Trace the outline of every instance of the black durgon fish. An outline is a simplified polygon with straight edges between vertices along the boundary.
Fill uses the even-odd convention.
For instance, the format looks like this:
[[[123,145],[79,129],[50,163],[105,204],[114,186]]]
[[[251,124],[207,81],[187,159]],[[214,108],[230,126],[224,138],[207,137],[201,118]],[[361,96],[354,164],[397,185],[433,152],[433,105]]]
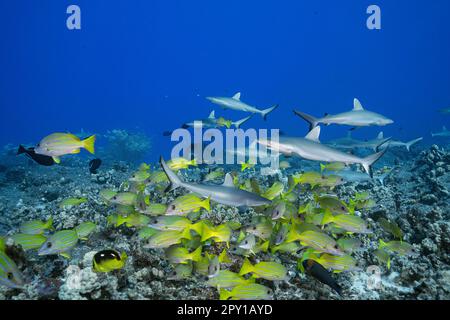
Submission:
[[[24,146],[20,145],[17,152],[17,155],[22,154],[24,154],[35,162],[39,164],[40,165],[47,166],[51,166],[55,164],[55,162],[53,158],[49,156],[38,154],[35,153],[34,148],[25,148]]]
[[[322,283],[329,286],[330,287],[334,290],[340,295],[341,295],[342,290],[338,283],[336,281],[331,275],[329,271],[325,269],[322,265],[313,260],[309,259],[302,261],[302,264],[306,273],[310,275]]]
[[[95,159],[94,159],[89,162],[89,170],[91,174],[95,174],[97,173],[97,169],[101,166],[102,162],[101,159],[97,159],[99,158]]]

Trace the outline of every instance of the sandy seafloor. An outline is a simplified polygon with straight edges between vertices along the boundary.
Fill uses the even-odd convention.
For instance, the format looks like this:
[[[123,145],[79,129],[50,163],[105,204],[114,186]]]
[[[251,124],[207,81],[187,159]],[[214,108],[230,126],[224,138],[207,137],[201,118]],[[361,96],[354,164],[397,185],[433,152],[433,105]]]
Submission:
[[[111,208],[105,205],[99,195],[100,189],[118,187],[136,168],[123,163],[104,163],[97,175],[91,175],[87,169],[87,159],[74,156],[66,157],[61,165],[46,168],[30,163],[26,158],[3,154],[0,168],[0,234],[9,235],[15,232],[23,221],[53,217],[56,230],[72,228],[84,221],[93,221],[99,225],[98,231],[91,236],[88,241],[80,241],[73,251],[71,260],[56,256],[38,256],[35,251],[24,252],[19,248],[14,249],[14,259],[29,282],[23,290],[11,289],[0,285],[0,299],[218,299],[217,289],[206,286],[204,277],[193,276],[190,280],[175,281],[167,280],[167,276],[172,270],[162,250],[144,249],[134,229],[125,227],[114,228],[106,226],[106,218],[111,212]],[[363,212],[363,216],[375,232],[373,236],[361,236],[365,249],[354,255],[363,271],[334,274],[343,289],[342,297],[314,279],[297,271],[295,258],[285,254],[259,254],[258,260],[269,258],[282,263],[288,268],[291,278],[288,283],[260,282],[274,289],[274,299],[450,299],[450,153],[440,146],[429,146],[417,145],[409,154],[402,148],[389,150],[377,166],[395,167],[393,171],[386,179],[384,187],[377,182],[347,183],[336,188],[336,192],[345,200],[356,191],[368,191],[377,205]],[[404,232],[404,240],[414,245],[414,254],[410,256],[393,256],[390,270],[381,265],[381,288],[369,289],[367,285],[369,278],[366,268],[371,265],[379,265],[372,253],[378,243],[379,238],[390,239],[375,222],[381,216],[395,221]],[[93,252],[109,248],[128,252],[129,259],[124,269],[106,274],[94,273],[91,268]],[[216,222],[235,219],[247,224],[254,211],[239,213],[237,209],[214,204],[212,212],[203,214]],[[64,198],[85,196],[90,200],[80,206],[61,210],[58,205]],[[160,196],[153,194],[152,201],[167,203],[185,191],[178,191]],[[297,161],[298,168],[289,169],[283,173],[284,177],[300,170],[308,170],[311,162]],[[186,171],[184,175],[193,180],[200,179],[202,169],[194,168]],[[234,260],[229,270],[238,271],[243,257],[231,256]],[[263,177],[268,186],[275,178]],[[251,176],[259,171],[246,173]],[[75,278],[78,284],[72,285]]]

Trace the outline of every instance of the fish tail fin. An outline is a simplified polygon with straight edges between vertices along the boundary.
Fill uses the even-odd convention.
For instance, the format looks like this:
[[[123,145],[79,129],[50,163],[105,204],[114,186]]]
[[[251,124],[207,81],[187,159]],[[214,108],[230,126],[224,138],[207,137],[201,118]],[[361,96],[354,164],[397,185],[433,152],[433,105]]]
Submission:
[[[204,225],[202,221],[200,221],[196,223],[191,225],[190,228],[192,230],[196,232],[197,234],[202,235],[203,231],[203,225]]]
[[[197,262],[199,262],[201,260],[202,256],[201,257],[202,250],[202,246],[199,246],[193,253],[192,251],[191,259],[192,257],[192,261]]]
[[[25,147],[21,145],[20,144],[17,152],[17,155],[25,153],[26,151]]]
[[[379,249],[382,249],[386,247],[387,246],[387,242],[386,244],[381,238],[379,241]]]
[[[120,256],[122,261],[126,261],[128,257],[128,256],[125,251],[122,251]]]
[[[421,137],[416,139],[415,139],[406,143],[406,145],[405,145],[408,152],[410,151],[411,146],[421,141],[422,140],[424,139]]]
[[[388,148],[385,149],[377,153],[375,153],[364,158],[362,160],[361,164],[366,172],[366,174],[367,172],[372,179],[373,177],[373,172],[372,168],[373,164],[379,160],[385,153],[388,149]]]
[[[294,114],[300,117],[309,123],[310,127],[309,128],[310,131],[316,127],[319,123],[319,120],[316,118],[312,116],[302,112],[295,110],[294,109]]]
[[[321,224],[324,225],[328,224],[332,222],[334,217],[330,211],[331,210],[326,210],[322,219],[322,220]]]
[[[321,163],[320,165],[320,169],[322,173],[326,168],[326,165]]]
[[[211,210],[210,203],[210,199],[209,197],[207,198],[206,199],[202,201],[201,205],[205,210],[209,211]]]
[[[251,118],[253,116],[249,116],[245,118],[234,122],[232,124],[236,127],[234,128],[239,129],[242,124],[243,124]]]
[[[220,295],[219,299],[222,300],[228,300],[231,296],[231,292],[227,290],[220,288],[219,291],[219,297]]]
[[[181,238],[184,239],[191,240],[192,238],[192,236],[190,230],[192,229],[188,228],[185,228],[181,233]]]
[[[177,174],[172,171],[168,166],[162,157],[160,157],[160,163],[162,167],[163,170],[167,176],[170,182],[170,185],[166,188],[165,192],[168,192],[173,190],[181,186],[182,185],[182,181],[181,180],[177,175]]]
[[[261,111],[261,113],[263,117],[264,120],[267,120],[267,117],[269,113],[270,113],[277,108],[278,108],[279,104],[275,105],[267,109]]]
[[[94,146],[96,139],[96,135],[93,135],[89,137],[82,141],[83,145],[83,146],[86,150],[92,154],[96,153],[95,152],[95,148]]]
[[[296,241],[298,240],[298,236],[299,236],[298,232],[296,231],[294,226],[292,226],[290,231],[288,233],[286,237],[285,242],[287,243],[291,242]]]
[[[194,158],[193,158],[190,163],[191,166],[197,166],[197,160]]]
[[[262,244],[260,248],[262,252],[267,252],[269,248],[270,241],[268,240],[266,241]]]
[[[121,216],[123,215],[118,215],[117,218],[116,223],[116,227],[118,227],[123,224],[126,223],[126,217]]]
[[[211,228],[204,224],[202,229],[201,232],[201,240],[202,242],[207,240],[215,236],[215,230],[211,229]]]
[[[241,172],[245,171],[249,166],[250,165],[246,162],[243,162],[241,165]]]
[[[253,271],[253,266],[247,258],[245,258],[242,266],[240,270],[239,275],[242,276],[249,273]]]
[[[52,229],[53,222],[53,218],[51,218],[53,217],[49,218],[45,224],[45,228],[48,229]]]

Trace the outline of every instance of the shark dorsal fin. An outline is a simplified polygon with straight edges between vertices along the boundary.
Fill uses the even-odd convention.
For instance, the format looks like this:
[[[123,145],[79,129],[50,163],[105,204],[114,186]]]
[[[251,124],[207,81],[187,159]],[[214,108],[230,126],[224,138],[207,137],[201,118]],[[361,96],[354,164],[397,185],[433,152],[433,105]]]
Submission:
[[[215,110],[211,111],[211,112],[208,118],[211,119],[215,119]]]
[[[364,109],[361,104],[359,100],[356,98],[354,98],[354,104],[353,111],[360,111],[364,110]]]
[[[230,187],[234,187],[233,178],[231,174],[229,173],[228,172],[225,176],[225,177],[224,181],[223,186]]]
[[[320,143],[319,139],[320,133],[320,126],[317,126],[311,130],[304,138],[315,142]]]
[[[239,101],[241,96],[241,93],[239,92],[235,94],[232,98]]]
[[[380,132],[377,137],[377,139],[381,140],[382,138],[383,140],[384,136],[383,132]]]

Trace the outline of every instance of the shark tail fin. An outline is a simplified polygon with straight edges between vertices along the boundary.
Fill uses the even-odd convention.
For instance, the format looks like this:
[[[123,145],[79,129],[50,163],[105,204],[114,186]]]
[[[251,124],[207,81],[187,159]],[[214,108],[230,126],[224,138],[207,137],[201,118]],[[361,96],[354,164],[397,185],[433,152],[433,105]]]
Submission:
[[[23,145],[20,145],[17,152],[17,155],[22,154],[26,152],[26,150]]]
[[[182,185],[182,181],[181,180],[177,175],[177,174],[170,169],[162,157],[161,155],[160,159],[160,163],[164,172],[165,172],[170,182],[170,184],[165,191],[166,192],[168,192],[177,188],[181,186]]]
[[[366,172],[366,174],[367,172],[372,179],[373,177],[373,172],[372,167],[375,162],[376,162],[384,155],[388,148],[385,148],[385,149],[381,151],[368,156],[362,159],[362,160],[361,164]]]
[[[406,143],[406,145],[405,145],[408,152],[410,151],[411,146],[421,141],[422,140],[424,139],[421,137],[416,139],[415,139]]]
[[[264,121],[265,120],[267,119],[267,115],[277,108],[278,108],[278,104],[276,105],[275,105],[267,109],[261,111],[261,113],[263,117]]]
[[[239,129],[241,125],[245,123],[247,121],[252,117],[252,116],[252,115],[245,118],[232,123],[235,127],[237,129]]]
[[[319,124],[319,120],[316,118],[312,116],[302,112],[295,110],[294,109],[294,114],[295,114],[303,119],[308,122],[310,126],[309,130],[311,131],[313,129]]]

